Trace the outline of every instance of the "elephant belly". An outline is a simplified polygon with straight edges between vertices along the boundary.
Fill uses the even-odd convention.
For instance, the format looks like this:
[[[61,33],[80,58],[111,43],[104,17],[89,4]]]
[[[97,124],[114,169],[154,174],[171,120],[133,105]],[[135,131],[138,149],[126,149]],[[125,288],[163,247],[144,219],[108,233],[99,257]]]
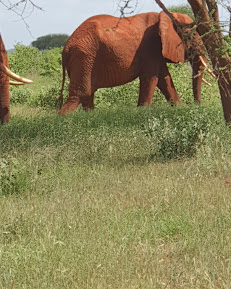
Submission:
[[[127,83],[137,78],[138,74],[139,73],[134,73],[134,71],[128,70],[130,69],[124,70],[119,67],[111,67],[105,66],[96,74],[94,78],[95,80],[95,84],[97,88],[101,88],[112,87],[122,85]]]
[[[132,60],[128,57],[126,60],[126,56],[121,57],[117,57],[113,56],[110,60],[110,57],[106,57],[104,60],[99,63],[96,62],[92,72],[93,72],[92,77],[93,82],[96,87],[97,88],[101,88],[112,87],[122,85],[127,83],[137,78],[139,74],[139,66],[136,60]]]

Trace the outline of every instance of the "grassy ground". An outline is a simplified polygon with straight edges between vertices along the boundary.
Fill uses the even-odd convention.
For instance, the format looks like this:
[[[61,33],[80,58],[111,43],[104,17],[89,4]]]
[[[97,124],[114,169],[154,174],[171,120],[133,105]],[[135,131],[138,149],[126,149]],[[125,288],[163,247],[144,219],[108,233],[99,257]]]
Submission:
[[[231,169],[230,131],[223,123],[223,117],[220,108],[202,108],[192,107],[174,108],[164,105],[141,110],[134,107],[115,107],[100,109],[87,113],[80,111],[75,114],[62,117],[56,116],[56,111],[20,106],[13,107],[11,122],[0,129],[0,180],[1,184],[0,203],[0,288],[127,288],[185,288],[231,288],[230,236],[231,230]],[[155,125],[164,114],[162,131]],[[175,122],[175,134],[170,134],[172,122]],[[198,139],[188,137],[195,132]],[[195,144],[195,150],[186,150]],[[185,122],[185,127],[181,127],[181,122]],[[179,154],[178,147],[183,147]],[[193,130],[187,135],[192,126]]]

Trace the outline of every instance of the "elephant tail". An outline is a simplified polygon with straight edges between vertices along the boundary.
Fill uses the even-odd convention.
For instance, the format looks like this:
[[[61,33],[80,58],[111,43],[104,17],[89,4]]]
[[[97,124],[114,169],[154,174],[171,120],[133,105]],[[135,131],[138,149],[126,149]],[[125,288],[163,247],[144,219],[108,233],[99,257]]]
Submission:
[[[62,85],[59,98],[57,101],[57,106],[60,110],[63,104],[63,92],[65,81],[65,73],[66,75],[65,71],[66,73],[65,69],[66,71],[64,64],[63,67],[63,76]]]

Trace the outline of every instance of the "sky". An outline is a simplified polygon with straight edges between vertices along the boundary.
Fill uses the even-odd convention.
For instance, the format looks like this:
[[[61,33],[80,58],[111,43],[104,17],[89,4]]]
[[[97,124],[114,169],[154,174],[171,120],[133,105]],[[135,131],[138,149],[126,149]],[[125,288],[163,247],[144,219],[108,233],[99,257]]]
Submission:
[[[118,7],[119,2],[123,4],[122,0],[67,0],[63,1],[59,0],[34,0],[34,3],[43,8],[43,11],[36,9],[30,15],[27,19],[26,18],[26,24],[17,15],[11,11],[7,10],[4,6],[0,4],[0,31],[7,50],[12,49],[17,44],[30,45],[32,41],[36,40],[37,38],[48,34],[63,33],[70,35],[82,22],[93,15],[102,14],[108,14],[116,16],[121,16]],[[158,12],[161,10],[154,0],[132,0],[130,3],[135,8],[134,14],[153,11]],[[187,0],[163,0],[164,6],[168,6],[186,4]],[[11,3],[15,3],[20,0],[12,0]],[[28,9],[27,13],[29,14],[32,9]],[[7,3],[9,1],[5,0],[3,2]],[[225,19],[228,19],[227,14]],[[29,28],[25,25],[28,24]],[[138,3],[136,8],[137,1]]]

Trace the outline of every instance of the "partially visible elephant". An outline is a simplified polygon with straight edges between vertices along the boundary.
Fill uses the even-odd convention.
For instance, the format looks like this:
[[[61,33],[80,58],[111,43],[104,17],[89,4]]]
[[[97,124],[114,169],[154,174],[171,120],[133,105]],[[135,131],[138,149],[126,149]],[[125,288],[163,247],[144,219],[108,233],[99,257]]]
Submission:
[[[2,124],[9,121],[10,115],[10,99],[9,86],[10,84],[19,85],[26,83],[32,83],[32,81],[28,79],[23,78],[17,75],[10,70],[8,61],[7,54],[1,35],[0,36],[0,119]],[[16,80],[17,82],[10,81],[10,77]]]
[[[201,84],[203,76],[204,65],[206,67],[205,49],[199,35],[195,31],[192,41],[182,41],[171,19],[163,11],[160,13],[153,12],[140,14],[126,18],[118,18],[107,15],[102,15],[94,16],[88,19],[79,26],[69,38],[62,52],[63,80],[61,92],[59,100],[60,106],[59,114],[65,114],[75,110],[81,102],[84,109],[92,109],[94,106],[94,92],[99,88],[112,87],[125,84],[139,77],[140,83],[138,105],[150,105],[156,85],[161,91],[167,100],[176,103],[181,103],[176,91],[166,64],[168,62],[174,63],[190,61],[192,68],[193,90],[195,100],[200,102],[201,98]],[[69,97],[62,107],[63,95],[63,91],[66,69],[70,79],[69,90]],[[191,24],[193,21],[188,15],[177,13],[171,13],[180,24]],[[183,32],[190,34],[190,29],[186,28]]]

